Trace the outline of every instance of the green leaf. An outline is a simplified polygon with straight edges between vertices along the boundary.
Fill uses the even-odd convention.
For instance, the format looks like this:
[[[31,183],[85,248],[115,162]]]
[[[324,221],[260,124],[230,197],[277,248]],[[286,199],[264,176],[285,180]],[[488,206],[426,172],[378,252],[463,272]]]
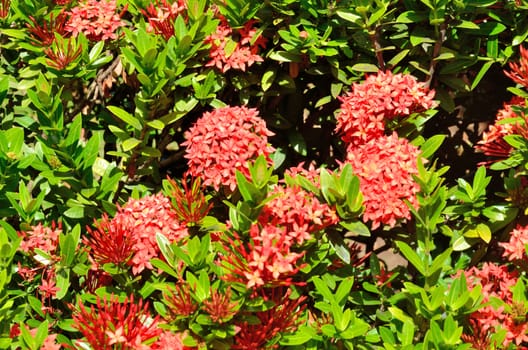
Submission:
[[[364,23],[362,16],[351,10],[340,9],[336,11],[336,14],[341,18],[345,20],[358,26],[362,26]]]
[[[137,147],[142,142],[139,140],[134,138],[130,138],[122,142],[122,147],[125,152],[127,152]]]
[[[327,232],[327,235],[329,239],[329,241],[331,245],[334,249],[339,258],[346,264],[350,264],[351,259],[349,247],[348,246],[345,242],[343,238],[339,233],[333,231],[331,232]]]
[[[99,41],[93,46],[89,53],[88,59],[89,57],[89,63],[92,63],[99,57],[103,50],[105,42],[103,41]]]
[[[66,210],[63,214],[65,216],[73,219],[77,219],[84,218],[84,206],[80,206],[76,205],[77,206],[73,206]]]
[[[335,299],[339,305],[344,305],[346,302],[352,288],[354,282],[354,278],[352,277],[348,277],[343,280],[342,280],[337,289],[335,295]]]
[[[314,284],[318,293],[323,296],[324,299],[331,303],[335,302],[335,300],[334,296],[326,284],[320,277],[316,276],[315,276],[311,279]]]
[[[422,275],[426,276],[427,270],[426,272],[426,267],[424,263],[417,253],[412,249],[409,245],[402,241],[397,241],[395,242],[398,247],[400,251],[404,256]]]
[[[490,228],[485,224],[481,224],[483,223],[477,225],[476,230],[478,235],[484,242],[489,243],[491,240],[492,235],[491,232]]]
[[[424,22],[422,21],[428,20],[428,13],[425,11],[416,11],[410,10],[412,11],[407,11],[402,13],[397,17],[396,22],[401,23],[413,23]]]
[[[482,79],[489,69],[494,63],[493,61],[489,61],[483,64],[483,65],[473,80],[472,84],[470,89],[473,91],[478,85]]]
[[[300,345],[304,344],[313,338],[313,334],[312,334],[305,329],[308,327],[300,327],[298,331],[292,334],[287,334],[281,338],[280,343],[282,345],[291,346]]]
[[[269,56],[270,59],[280,62],[301,62],[302,58],[301,54],[291,52],[283,51],[274,51],[276,52],[272,52]]]
[[[137,118],[133,116],[124,110],[118,107],[114,106],[108,106],[109,111],[116,116],[126,123],[131,126],[135,129],[139,131],[141,131],[143,128],[142,122]]]
[[[453,243],[452,246],[454,251],[463,251],[468,249],[471,248],[471,243],[470,245],[464,237],[465,236],[460,236],[462,237],[458,237]]]
[[[261,85],[262,89],[264,92],[268,90],[272,85],[277,75],[277,70],[275,69],[270,69],[265,72],[262,77],[261,81]]]
[[[367,63],[356,63],[358,64],[354,64],[350,69],[354,71],[365,72],[370,72],[375,73],[379,71],[379,69],[376,65]]]
[[[435,153],[442,144],[445,139],[446,135],[445,135],[438,134],[431,137],[424,142],[420,148],[422,153],[422,157],[429,158]]]

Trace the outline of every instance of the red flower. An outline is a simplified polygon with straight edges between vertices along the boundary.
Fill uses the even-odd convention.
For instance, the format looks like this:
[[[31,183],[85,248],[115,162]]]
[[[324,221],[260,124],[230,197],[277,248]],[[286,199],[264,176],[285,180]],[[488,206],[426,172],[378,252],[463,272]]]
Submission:
[[[320,203],[318,199],[311,193],[297,187],[287,187],[275,186],[269,195],[273,199],[267,202],[259,216],[258,220],[263,226],[268,225],[279,226],[286,229],[286,239],[291,240],[290,244],[297,244],[301,245],[304,241],[312,238],[312,234],[338,222],[338,218],[336,212],[325,203]]]
[[[174,35],[174,22],[178,16],[186,10],[186,2],[182,0],[178,0],[171,4],[166,0],[156,0],[156,2],[150,4],[146,9],[141,11],[147,18],[149,23],[150,29],[156,33],[162,35],[167,40]]]
[[[394,74],[390,71],[384,72],[379,71],[377,74],[368,76],[362,83],[353,84],[351,92],[340,98],[341,102],[341,110],[337,116],[336,132],[340,133],[343,140],[347,143],[358,145],[367,142],[371,139],[381,136],[385,130],[385,120],[407,116],[411,114],[433,108],[437,105],[433,100],[435,91],[430,90],[412,76],[403,74]]]
[[[285,170],[284,174],[286,179],[287,175],[288,176],[295,179],[299,175],[305,178],[309,181],[316,187],[320,188],[320,174],[321,170],[320,168],[316,168],[313,162],[309,164],[308,169],[305,168],[304,162],[300,162],[297,166],[291,167]]]
[[[364,203],[365,210],[363,216],[364,222],[371,221],[373,230],[383,224],[394,227],[399,219],[410,219],[411,215],[408,207],[404,200],[409,201],[412,206],[418,208],[416,194],[420,189],[418,184],[414,181],[413,176],[418,173],[417,162],[420,152],[418,148],[409,143],[408,140],[399,138],[394,132],[391,136],[382,136],[357,147],[350,145],[348,149],[346,162],[351,164],[354,172],[360,180],[360,190],[364,197]]]
[[[250,350],[263,349],[268,341],[272,340],[278,333],[288,333],[296,330],[298,323],[298,319],[306,307],[304,303],[306,296],[302,296],[297,299],[290,299],[291,290],[289,288],[286,292],[281,288],[275,288],[271,290],[270,300],[276,305],[266,311],[254,313],[260,323],[248,322],[242,322],[235,324],[240,328],[234,339],[234,343],[231,349]]]
[[[523,112],[520,116],[512,107],[516,106],[521,107],[526,107],[524,98],[514,97],[508,103],[504,103],[503,109],[499,110],[494,124],[490,125],[487,131],[483,133],[482,140],[474,147],[478,150],[484,153],[485,155],[495,157],[497,161],[508,158],[513,150],[513,147],[507,143],[504,139],[505,136],[517,134],[528,138],[528,128],[526,125],[527,119]],[[518,118],[518,122],[514,120]]]
[[[249,178],[248,162],[253,160],[260,155],[265,155],[270,163],[269,155],[273,152],[273,148],[268,145],[268,136],[274,135],[266,127],[265,121],[259,117],[257,110],[245,107],[222,107],[211,112],[207,112],[185,133],[186,141],[181,145],[186,146],[186,157],[188,161],[190,175],[202,178],[205,186],[212,186],[218,191],[222,185],[233,191],[236,189],[236,170],[240,171]]]
[[[87,228],[90,237],[83,237],[83,243],[89,248],[91,257],[97,265],[103,265],[109,263],[122,266],[129,264],[133,254],[136,242],[136,238],[133,233],[133,227],[130,222],[122,217],[117,217],[111,220],[105,213],[99,222],[95,222],[95,231],[88,227]]]
[[[186,226],[179,222],[170,200],[161,193],[155,195],[146,196],[140,199],[135,199],[131,198],[118,212],[113,220],[116,220],[129,229],[131,234],[135,239],[132,250],[133,254],[131,262],[133,274],[140,274],[145,268],[150,269],[154,269],[149,260],[156,257],[161,259],[162,257],[156,238],[156,234],[162,234],[171,242],[179,241],[189,234]]]
[[[292,240],[287,237],[285,228],[272,226],[268,225],[263,227],[257,224],[253,224],[250,229],[249,234],[250,242],[246,244],[240,240],[238,234],[234,233],[232,237],[224,237],[224,244],[225,254],[220,257],[220,263],[228,272],[222,279],[234,282],[244,283],[248,289],[251,288],[255,290],[265,286],[280,286],[293,284],[292,278],[300,269],[296,262],[305,254],[290,251]]]
[[[159,350],[180,350],[193,349],[183,345],[183,339],[185,334],[176,333],[168,331],[163,331],[160,335],[158,340],[152,345],[152,349]]]
[[[5,19],[9,14],[9,12],[11,0],[1,0],[0,3],[0,18]]]
[[[70,10],[68,14],[70,18],[66,25],[66,30],[72,33],[73,36],[77,36],[79,33],[83,33],[90,41],[97,41],[113,39],[117,39],[116,29],[126,24],[120,19],[125,9],[121,14],[117,14],[117,9],[116,0],[86,0]]]
[[[258,34],[258,31],[252,26],[257,22],[253,20],[249,21],[238,33],[240,40],[238,41],[233,38],[233,30],[225,20],[222,20],[221,24],[217,26],[216,32],[210,35],[206,38],[205,42],[211,44],[210,54],[211,60],[205,65],[215,67],[224,73],[231,69],[235,69],[244,71],[254,63],[264,61],[258,54],[259,47],[265,47],[266,39]]]
[[[199,177],[192,179],[190,185],[188,183],[186,174],[181,181],[181,186],[177,184],[174,180],[168,178],[168,181],[171,201],[175,212],[179,221],[188,225],[196,225],[200,223],[212,207],[212,203],[208,203],[201,186],[201,178]]]
[[[234,301],[233,303],[231,300],[231,289],[228,287],[226,291],[222,293],[215,289],[211,291],[211,295],[210,299],[203,301],[203,310],[208,313],[212,321],[216,323],[221,324],[230,320],[233,316],[237,314],[239,306],[238,302]]]
[[[518,64],[511,61],[509,64],[511,71],[509,72],[505,70],[505,74],[515,82],[521,85],[526,88],[528,88],[528,50],[522,46],[520,46],[520,52],[521,56]]]
[[[66,69],[69,65],[75,62],[80,56],[82,52],[82,47],[76,44],[72,38],[66,39],[54,40],[50,46],[44,49],[44,52],[49,59],[45,61],[49,66],[53,68],[58,70],[62,70]]]
[[[55,19],[53,14],[54,13],[50,14],[50,18],[49,22],[44,21],[42,25],[37,22],[34,17],[30,16],[29,17],[33,25],[26,24],[32,40],[33,44],[38,45],[44,47],[50,46],[56,39],[55,34],[56,33],[63,37],[67,37],[69,33],[65,30],[65,26],[67,19],[67,14],[62,10]]]
[[[120,303],[116,297],[109,298],[111,300],[97,298],[96,304],[87,309],[81,301],[78,308],[73,313],[73,327],[77,329],[84,337],[90,346],[94,349],[112,349],[117,347],[121,349],[151,349],[145,343],[153,340],[160,335],[162,331],[158,327],[158,316],[152,318],[148,309],[149,305],[141,300],[135,304],[132,296]]]
[[[198,308],[198,307],[190,293],[190,286],[186,283],[182,282],[177,284],[173,288],[169,288],[168,291],[163,293],[163,297],[164,303],[168,310],[169,314],[169,320],[177,319],[183,317],[187,317],[193,314]]]
[[[528,244],[528,226],[522,226],[518,225],[510,234],[510,240],[507,242],[499,243],[505,250],[502,256],[510,261],[520,260],[524,260],[528,263],[528,257],[526,254],[526,250],[525,245]]]
[[[22,240],[19,246],[20,250],[26,253],[33,254],[35,249],[40,249],[54,257],[58,247],[60,234],[62,234],[62,227],[61,222],[57,225],[54,221],[51,226],[51,228],[45,227],[40,223],[36,226],[32,226],[30,231],[24,232],[19,232],[19,236],[21,236]]]
[[[474,267],[467,271],[464,271],[468,284],[468,288],[471,290],[478,284],[482,285],[483,304],[487,303],[493,298],[497,298],[510,305],[514,308],[512,288],[517,284],[518,276],[515,271],[509,272],[507,266],[490,263],[485,263],[480,270]],[[494,332],[502,328],[507,329],[507,334],[502,346],[506,347],[513,343],[519,345],[523,342],[528,341],[528,334],[525,333],[528,327],[527,319],[517,320],[516,313],[507,313],[503,306],[496,308],[492,305],[487,305],[472,313],[470,317],[477,326],[483,332]],[[522,314],[526,317],[526,309]]]

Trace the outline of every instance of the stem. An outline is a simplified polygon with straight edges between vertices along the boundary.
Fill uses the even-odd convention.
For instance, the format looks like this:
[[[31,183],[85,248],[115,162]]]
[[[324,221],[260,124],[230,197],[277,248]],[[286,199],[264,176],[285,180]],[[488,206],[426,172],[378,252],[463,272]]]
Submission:
[[[379,66],[381,70],[385,70],[385,65],[382,53],[382,48],[379,42],[379,26],[376,26],[373,31],[370,32],[370,39],[374,48],[376,58]]]
[[[431,86],[437,62],[435,58],[439,56],[442,46],[442,45],[445,40],[447,25],[445,21],[439,26],[434,27],[437,34],[437,39],[434,46],[428,74],[428,78],[425,83],[425,85],[428,89]]]

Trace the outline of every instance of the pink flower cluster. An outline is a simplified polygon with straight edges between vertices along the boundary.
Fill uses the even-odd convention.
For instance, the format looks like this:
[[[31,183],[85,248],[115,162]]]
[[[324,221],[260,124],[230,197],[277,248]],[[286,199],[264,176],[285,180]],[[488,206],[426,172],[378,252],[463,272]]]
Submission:
[[[364,203],[365,208],[363,220],[372,222],[372,229],[376,229],[381,223],[394,227],[398,220],[403,218],[410,219],[411,215],[408,207],[404,200],[409,201],[413,207],[418,207],[416,194],[421,189],[412,177],[418,173],[417,166],[417,160],[420,156],[420,150],[405,139],[399,138],[395,132],[390,136],[382,136],[375,138],[360,146],[349,146],[346,162],[351,164],[355,174],[360,180],[360,190],[364,197]]]
[[[342,138],[346,143],[356,145],[364,143],[369,140],[383,135],[385,130],[385,120],[408,116],[413,113],[422,111],[436,107],[437,103],[433,100],[434,96],[434,91],[427,88],[424,84],[417,81],[413,76],[405,74],[394,74],[390,71],[380,72],[374,75],[369,75],[364,82],[353,84],[351,92],[341,98],[341,110],[337,117],[336,132],[340,133]]]
[[[244,71],[256,62],[263,62],[262,57],[258,55],[259,47],[265,48],[266,43],[266,39],[258,34],[257,29],[253,28],[256,21],[251,20],[245,24],[243,28],[235,32],[229,25],[226,20],[222,20],[215,32],[207,37],[205,42],[211,45],[210,52],[210,61],[205,65],[215,67],[224,73],[231,69]]]
[[[286,239],[290,245],[301,245],[307,240],[312,239],[312,233],[321,230],[326,227],[338,223],[338,218],[336,212],[324,203],[320,203],[318,199],[312,194],[300,188],[294,187],[286,187],[276,186],[269,195],[272,199],[266,204],[259,216],[258,221],[263,225],[269,225],[282,227],[286,229]]]
[[[411,75],[397,74],[387,71],[368,76],[362,83],[354,84],[351,92],[341,98],[341,109],[337,116],[336,132],[340,133],[343,140],[347,145],[347,157],[346,162],[351,164],[355,174],[359,177],[361,191],[364,197],[365,210],[363,220],[372,222],[372,228],[376,229],[382,224],[393,226],[401,219],[410,219],[410,212],[405,200],[415,207],[419,204],[415,195],[420,189],[412,177],[417,173],[417,161],[420,156],[419,150],[404,139],[400,139],[395,132],[389,136],[385,135],[385,121],[403,117],[435,107],[437,103],[433,100],[434,92],[418,81]]]
[[[308,168],[305,168],[304,162],[302,162],[296,166],[291,167],[285,170],[284,175],[292,178],[296,178],[299,175],[305,178],[309,181],[315,186],[319,188],[320,186],[320,176],[321,168],[316,168],[313,162],[309,164]]]
[[[507,329],[506,337],[504,341],[503,346],[507,347],[512,344],[519,345],[524,342],[528,342],[528,323],[526,320],[526,309],[520,315],[516,315],[512,289],[518,281],[518,274],[514,271],[511,273],[506,265],[497,265],[493,263],[484,263],[481,269],[474,267],[464,272],[468,283],[468,288],[472,289],[478,284],[482,285],[483,302],[486,303],[490,301],[494,298],[498,298],[512,307],[512,311],[508,312],[503,306],[496,308],[492,305],[488,305],[471,314],[471,319],[475,324],[476,328],[483,334],[490,332],[495,332],[501,329]]]
[[[256,288],[267,286],[287,285],[292,283],[292,277],[299,271],[298,260],[305,254],[295,249],[313,238],[312,234],[338,222],[338,217],[334,210],[324,203],[320,203],[314,195],[296,187],[286,187],[276,186],[269,194],[270,200],[266,203],[259,216],[256,223],[251,226],[249,233],[249,244],[243,244],[235,233],[234,239],[227,237],[225,247],[229,253],[221,258],[221,263],[230,273],[225,279],[245,283],[247,288]]]
[[[523,261],[528,262],[528,258],[525,247],[528,243],[528,226],[524,226],[518,225],[510,234],[510,238],[508,242],[499,243],[500,246],[504,248],[503,257],[511,261]]]
[[[216,109],[211,112],[206,112],[185,134],[186,141],[181,145],[186,146],[186,156],[188,160],[189,174],[195,177],[202,177],[204,186],[212,186],[218,191],[222,185],[232,191],[236,190],[236,170],[240,171],[249,178],[249,171],[248,162],[254,160],[260,155],[265,155],[271,164],[269,156],[274,150],[268,143],[268,137],[274,134],[267,129],[264,119],[260,118],[256,109],[249,108],[244,107],[225,107]]]
[[[23,238],[19,246],[20,250],[26,253],[33,253],[35,249],[40,249],[54,257],[58,246],[60,233],[62,235],[62,228],[60,222],[58,225],[52,222],[52,227],[47,227],[40,224],[31,227],[31,230],[27,231],[19,232],[19,236]]]
[[[234,238],[226,238],[224,244],[226,250],[226,254],[220,257],[220,263],[229,273],[223,277],[226,281],[240,282],[246,284],[246,287],[255,289],[266,286],[271,286],[288,285],[292,283],[292,277],[300,270],[296,262],[305,254],[291,251],[291,240],[288,236],[286,228],[269,225],[263,226],[257,224],[253,224],[250,229],[249,234],[250,243],[245,244],[235,232]]]
[[[77,36],[81,32],[91,41],[112,40],[117,39],[116,30],[126,24],[121,19],[121,15],[116,12],[117,10],[116,0],[86,0],[66,13],[71,17],[66,25],[66,30],[72,33],[73,36]]]
[[[125,263],[132,266],[132,272],[136,275],[140,273],[145,269],[154,269],[149,260],[156,257],[162,258],[156,239],[156,233],[164,235],[171,242],[180,240],[189,235],[186,225],[178,221],[177,216],[172,207],[171,201],[161,193],[137,199],[131,199],[122,207],[111,221],[105,223],[105,219],[98,224],[95,231],[89,230],[91,238],[86,238],[85,242],[90,248],[95,265],[111,262],[116,264]]]

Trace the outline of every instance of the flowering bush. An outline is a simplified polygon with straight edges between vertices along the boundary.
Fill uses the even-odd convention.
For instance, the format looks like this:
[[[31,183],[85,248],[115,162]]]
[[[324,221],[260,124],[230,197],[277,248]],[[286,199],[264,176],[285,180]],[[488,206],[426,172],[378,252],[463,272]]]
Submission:
[[[0,349],[477,349],[528,349],[528,227],[528,136],[526,124],[528,90],[527,7],[523,1],[337,1],[79,0],[0,1],[0,276]]]

